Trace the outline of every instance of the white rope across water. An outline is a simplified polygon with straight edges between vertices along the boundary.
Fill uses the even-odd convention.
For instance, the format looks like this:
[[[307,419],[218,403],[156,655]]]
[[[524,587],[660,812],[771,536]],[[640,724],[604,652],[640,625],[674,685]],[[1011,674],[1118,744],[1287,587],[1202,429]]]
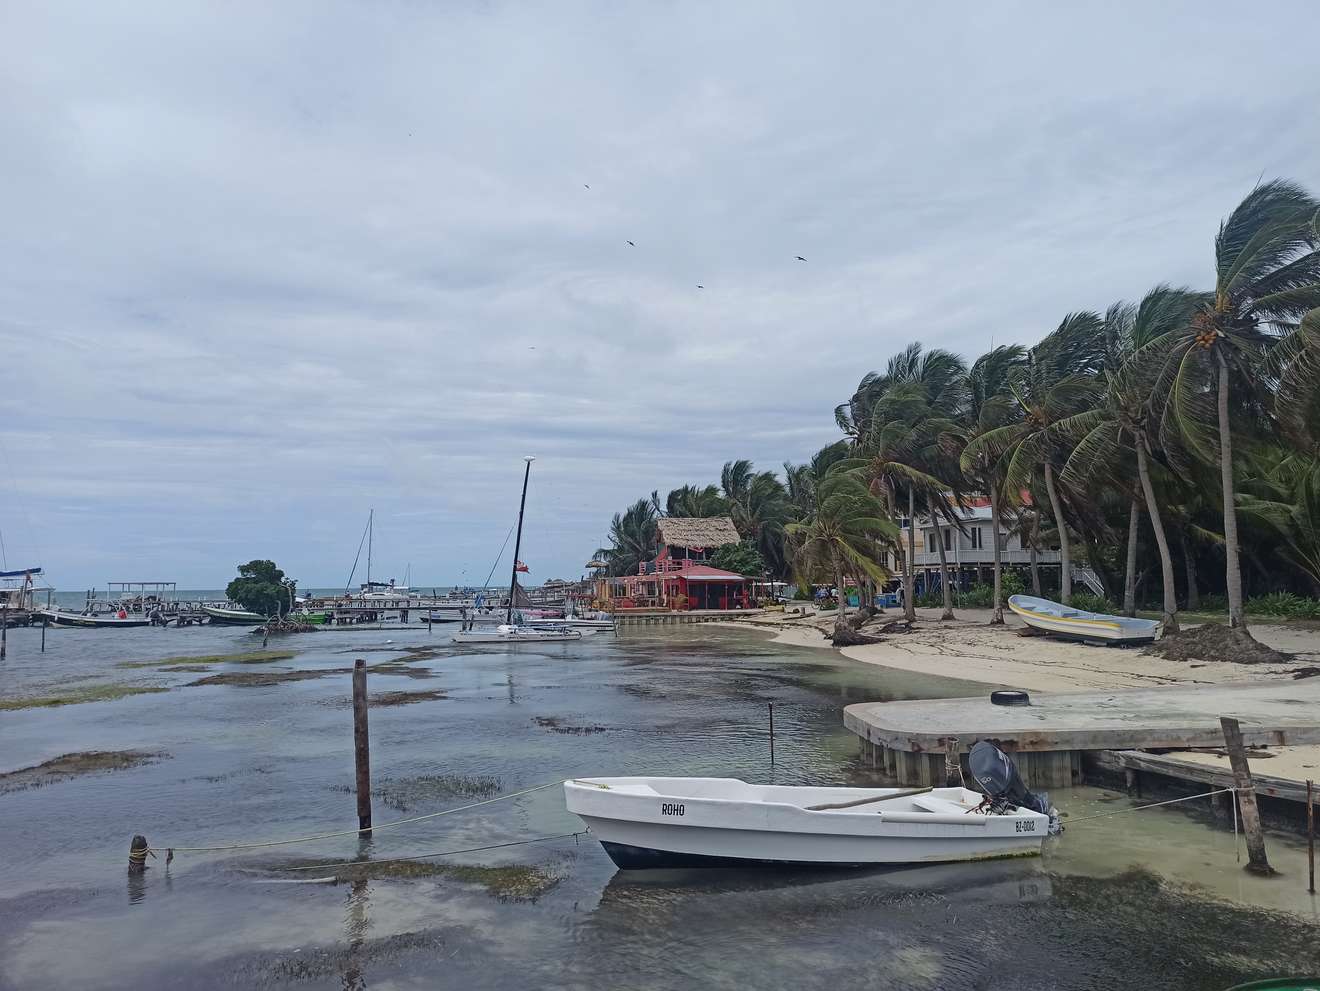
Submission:
[[[1070,818],[1065,821],[1065,826],[1071,826],[1082,822],[1169,805],[1236,791],[1236,787],[1228,787],[1204,793],[1133,807],[1115,810],[1077,818]],[[1235,821],[1235,835],[1236,833],[1236,803],[1234,803]]]

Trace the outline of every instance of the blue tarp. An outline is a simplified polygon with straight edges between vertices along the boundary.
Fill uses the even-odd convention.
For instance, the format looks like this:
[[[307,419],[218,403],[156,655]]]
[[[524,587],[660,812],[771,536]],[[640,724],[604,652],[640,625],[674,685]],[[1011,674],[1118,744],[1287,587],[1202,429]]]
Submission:
[[[39,567],[36,568],[22,569],[15,571],[0,571],[0,579],[5,578],[22,578],[30,575],[35,576],[41,574],[43,570]]]

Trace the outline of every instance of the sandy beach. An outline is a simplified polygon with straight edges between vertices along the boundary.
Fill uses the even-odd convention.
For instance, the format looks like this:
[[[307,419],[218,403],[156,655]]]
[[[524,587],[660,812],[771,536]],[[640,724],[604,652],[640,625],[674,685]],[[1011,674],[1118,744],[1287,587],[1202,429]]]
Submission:
[[[1320,632],[1299,626],[1252,624],[1254,637],[1275,649],[1296,655],[1296,662],[1285,665],[1181,662],[1143,654],[1140,648],[1119,648],[1020,635],[1024,627],[1019,619],[1006,611],[1007,626],[991,628],[989,609],[958,609],[956,621],[939,622],[939,609],[917,609],[918,624],[912,633],[887,635],[883,643],[841,649],[844,655],[863,662],[909,671],[973,680],[999,687],[1059,692],[1174,684],[1221,683],[1292,677],[1295,670],[1320,663]],[[734,623],[772,631],[777,642],[834,650],[824,634],[834,622],[830,615],[814,616],[795,621],[773,612]],[[899,611],[889,610],[890,618],[901,618]]]

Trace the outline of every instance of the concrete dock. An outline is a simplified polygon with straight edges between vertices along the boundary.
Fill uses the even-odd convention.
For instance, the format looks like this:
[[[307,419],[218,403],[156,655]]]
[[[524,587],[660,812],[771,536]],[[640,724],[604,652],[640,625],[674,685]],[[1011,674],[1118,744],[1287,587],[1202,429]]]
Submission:
[[[871,766],[886,770],[903,784],[924,785],[943,782],[946,747],[954,737],[962,754],[978,740],[987,739],[1013,754],[1027,783],[1040,787],[1064,787],[1082,782],[1084,753],[1223,746],[1220,715],[1238,718],[1247,747],[1320,744],[1320,676],[1306,679],[1211,685],[1172,686],[1083,693],[1032,693],[1030,706],[997,706],[988,697],[852,704],[844,709],[845,726],[860,737],[863,756]]]

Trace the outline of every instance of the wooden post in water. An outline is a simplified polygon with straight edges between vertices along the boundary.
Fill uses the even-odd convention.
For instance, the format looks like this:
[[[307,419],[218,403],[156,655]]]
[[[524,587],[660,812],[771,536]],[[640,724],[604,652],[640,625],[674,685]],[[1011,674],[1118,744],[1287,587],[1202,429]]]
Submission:
[[[0,661],[4,660],[7,652],[8,601],[7,598],[2,607],[0,605]]]
[[[1313,780],[1308,779],[1306,783],[1308,869],[1308,892],[1313,895],[1316,893],[1315,882],[1314,835]]]
[[[41,639],[41,653],[44,653],[46,637],[46,633],[49,623],[49,616],[43,616],[42,632]]]
[[[950,787],[962,786],[963,784],[958,747],[958,738],[949,736],[946,740],[945,763],[945,771],[946,785]]]
[[[357,810],[359,821],[359,829],[370,833],[372,822],[370,784],[370,769],[368,719],[368,706],[365,663],[363,659],[356,659],[352,676],[353,702],[354,748],[355,759]]]
[[[1249,765],[1238,720],[1230,717],[1221,717],[1220,721],[1235,781],[1236,795],[1240,806],[1249,859],[1246,869],[1254,873],[1267,875],[1275,873],[1268,863],[1260,818]]]
[[[146,868],[146,858],[150,847],[145,837],[139,834],[132,837],[130,848],[128,868],[129,874],[139,874],[144,872]]]
[[[774,717],[774,703],[772,701],[768,703],[769,719],[769,735],[770,757],[772,767],[775,763]]]

